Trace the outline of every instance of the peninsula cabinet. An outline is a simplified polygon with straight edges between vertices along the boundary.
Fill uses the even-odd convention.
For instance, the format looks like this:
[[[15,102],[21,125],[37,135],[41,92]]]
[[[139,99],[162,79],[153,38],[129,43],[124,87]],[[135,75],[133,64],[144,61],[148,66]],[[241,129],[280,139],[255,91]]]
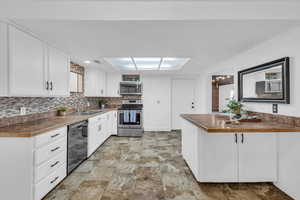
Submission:
[[[68,56],[62,52],[56,49],[50,47],[39,39],[24,31],[12,25],[0,22],[0,42],[1,40],[0,55],[1,60],[0,63],[1,79],[0,94],[2,96],[65,96],[69,95],[69,66],[70,61]]]
[[[215,133],[207,132],[203,129],[198,127],[186,120],[182,118],[182,155],[185,160],[198,181],[201,182],[277,182],[277,135],[274,133]]]

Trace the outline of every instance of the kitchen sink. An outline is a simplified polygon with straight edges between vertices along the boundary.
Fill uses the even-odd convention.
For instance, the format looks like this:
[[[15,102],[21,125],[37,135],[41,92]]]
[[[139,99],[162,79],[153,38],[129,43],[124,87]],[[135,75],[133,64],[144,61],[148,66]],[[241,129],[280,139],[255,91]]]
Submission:
[[[74,113],[74,115],[90,115],[98,113],[101,113],[105,111],[99,110],[90,110],[88,111],[79,111]]]

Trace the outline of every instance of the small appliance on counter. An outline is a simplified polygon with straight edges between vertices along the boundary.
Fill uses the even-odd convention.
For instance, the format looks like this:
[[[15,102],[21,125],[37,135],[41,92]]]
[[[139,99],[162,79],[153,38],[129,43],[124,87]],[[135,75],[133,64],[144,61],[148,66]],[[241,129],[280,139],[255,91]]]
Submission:
[[[72,124],[68,126],[68,137],[67,142],[68,140],[67,147],[67,173],[69,174],[79,165],[85,160],[87,159],[88,141],[88,122],[89,121],[85,120],[80,122]]]
[[[118,109],[118,136],[127,136],[140,137],[142,136],[144,131],[143,126],[143,107],[142,100],[138,99],[134,100],[122,100],[122,103],[121,108]]]

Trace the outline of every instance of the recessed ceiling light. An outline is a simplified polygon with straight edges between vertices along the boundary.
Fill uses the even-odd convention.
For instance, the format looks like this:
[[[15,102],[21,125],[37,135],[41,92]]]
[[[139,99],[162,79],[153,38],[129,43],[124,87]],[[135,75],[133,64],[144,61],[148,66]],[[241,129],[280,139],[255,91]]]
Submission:
[[[89,60],[84,61],[85,64],[90,64],[92,62]]]

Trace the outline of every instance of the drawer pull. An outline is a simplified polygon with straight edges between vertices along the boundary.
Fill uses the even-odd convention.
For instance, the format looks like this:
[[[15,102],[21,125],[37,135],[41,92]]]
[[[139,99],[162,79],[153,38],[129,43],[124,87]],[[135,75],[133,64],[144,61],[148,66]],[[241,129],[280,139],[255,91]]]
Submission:
[[[51,165],[51,168],[55,166],[60,162],[58,161],[55,162],[55,163]]]
[[[51,152],[53,152],[61,148],[59,147],[55,147],[57,148],[51,149]]]
[[[52,184],[60,177],[58,176],[56,177],[51,181],[49,182]]]
[[[54,138],[60,135],[61,134],[54,134],[56,135],[51,135],[51,138]]]

